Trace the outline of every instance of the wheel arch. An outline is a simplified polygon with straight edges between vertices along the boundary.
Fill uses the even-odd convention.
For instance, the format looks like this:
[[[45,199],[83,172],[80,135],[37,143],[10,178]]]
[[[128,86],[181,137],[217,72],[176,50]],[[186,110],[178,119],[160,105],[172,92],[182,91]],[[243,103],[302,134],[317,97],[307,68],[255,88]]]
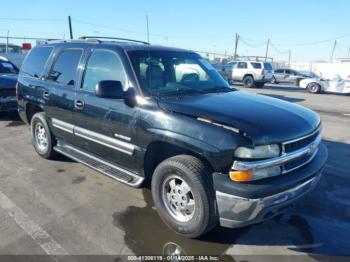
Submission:
[[[175,143],[175,140],[173,143],[168,141],[157,140],[150,143],[147,147],[143,160],[143,164],[144,172],[146,180],[150,180],[156,167],[164,160],[174,156],[184,154],[193,156],[199,159],[212,170],[215,170],[215,167],[210,159],[201,152],[201,150],[196,150],[182,143]]]
[[[25,116],[26,114],[27,123],[30,124],[32,118],[36,113],[40,112],[44,112],[44,108],[43,110],[42,106],[29,102],[26,105]]]

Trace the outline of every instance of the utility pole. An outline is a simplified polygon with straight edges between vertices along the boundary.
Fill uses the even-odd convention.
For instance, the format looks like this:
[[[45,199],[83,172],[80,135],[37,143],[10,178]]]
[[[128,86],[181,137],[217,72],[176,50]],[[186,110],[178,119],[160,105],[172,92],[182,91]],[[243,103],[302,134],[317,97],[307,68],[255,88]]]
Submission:
[[[333,47],[331,56],[330,61],[331,63],[333,60],[333,58],[337,43],[337,40],[335,40]]]
[[[147,42],[150,43],[149,28],[149,20],[148,15],[146,15],[146,19],[147,33]]]
[[[347,58],[350,58],[350,46],[348,49],[348,53]]]
[[[291,62],[291,50],[289,50],[288,64],[290,68]]]
[[[236,33],[235,44],[234,56],[234,60],[238,59],[237,58],[237,51],[239,39],[239,35],[240,34]]]
[[[9,40],[9,30],[7,31],[6,44],[6,54],[8,54],[8,50]]]
[[[71,16],[68,16],[68,20],[70,35],[70,39],[73,39],[73,33],[72,29]]]
[[[265,56],[265,62],[266,62],[268,54],[269,47],[270,41],[270,39],[268,39],[267,44]]]

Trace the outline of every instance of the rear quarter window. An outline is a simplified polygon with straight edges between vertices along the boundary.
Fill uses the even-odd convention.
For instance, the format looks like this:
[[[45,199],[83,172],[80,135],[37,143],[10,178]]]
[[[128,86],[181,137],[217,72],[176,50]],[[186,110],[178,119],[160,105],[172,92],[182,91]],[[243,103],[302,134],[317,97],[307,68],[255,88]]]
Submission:
[[[53,50],[53,47],[36,47],[29,53],[23,63],[21,68],[21,72],[25,75],[37,78],[41,77],[45,67],[45,65]]]
[[[262,67],[261,63],[256,63],[252,62],[251,64],[254,69],[261,69]]]

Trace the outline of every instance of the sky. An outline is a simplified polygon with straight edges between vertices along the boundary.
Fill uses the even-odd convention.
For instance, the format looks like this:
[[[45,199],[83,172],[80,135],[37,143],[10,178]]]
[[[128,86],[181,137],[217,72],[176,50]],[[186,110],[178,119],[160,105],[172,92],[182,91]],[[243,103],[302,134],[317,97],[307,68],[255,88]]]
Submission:
[[[151,43],[222,54],[233,54],[236,32],[240,35],[238,50],[238,55],[254,55],[265,56],[267,39],[271,39],[268,54],[278,60],[288,60],[288,54],[290,49],[292,61],[306,61],[327,60],[331,57],[334,41],[338,40],[333,57],[338,58],[348,56],[350,45],[350,34],[349,19],[350,1],[346,0],[259,0],[217,0],[213,1],[203,0],[174,0],[170,1],[162,0],[100,0],[96,1],[66,0],[55,1],[47,0],[27,1],[18,0],[3,2],[0,15],[0,36],[6,36],[9,29],[10,36],[56,38],[69,38],[69,31],[67,19],[68,15],[72,16],[73,33],[75,38],[83,35],[112,36],[147,40],[146,15],[149,19],[149,30]],[[12,39],[11,42],[19,43]]]

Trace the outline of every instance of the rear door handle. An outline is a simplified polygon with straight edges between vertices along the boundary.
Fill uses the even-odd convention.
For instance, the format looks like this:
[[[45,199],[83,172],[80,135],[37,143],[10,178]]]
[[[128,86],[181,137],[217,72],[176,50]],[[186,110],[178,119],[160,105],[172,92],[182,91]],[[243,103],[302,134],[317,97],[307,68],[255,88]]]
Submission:
[[[48,91],[44,91],[43,94],[44,99],[48,99],[50,97],[50,93]]]
[[[79,100],[75,100],[75,104],[74,102],[75,108],[79,109],[83,109],[84,107],[84,101]]]

